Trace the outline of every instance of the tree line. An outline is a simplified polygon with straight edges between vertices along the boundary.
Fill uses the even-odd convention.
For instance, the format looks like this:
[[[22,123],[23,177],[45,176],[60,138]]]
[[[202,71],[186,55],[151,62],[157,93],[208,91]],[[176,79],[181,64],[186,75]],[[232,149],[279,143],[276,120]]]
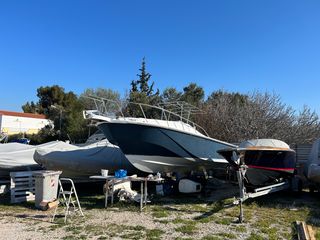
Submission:
[[[93,102],[85,97],[89,95],[107,98],[118,101],[135,102],[153,105],[159,105],[171,102],[185,102],[197,107],[201,110],[192,117],[193,121],[204,128],[211,137],[228,142],[237,143],[245,140],[259,138],[273,138],[285,141],[289,144],[312,143],[320,134],[320,123],[318,114],[307,106],[298,112],[283,102],[278,94],[266,92],[255,92],[246,94],[216,90],[206,97],[205,90],[195,83],[191,83],[184,87],[181,91],[173,87],[168,87],[161,92],[155,88],[155,84],[151,79],[152,75],[146,70],[146,62],[144,57],[136,80],[131,81],[129,93],[123,96],[118,92],[108,88],[88,89],[78,96],[71,91],[66,92],[63,87],[57,85],[41,87],[37,89],[38,102],[28,102],[22,106],[23,112],[44,114],[54,122],[54,129],[48,126],[40,130],[38,134],[28,136],[35,144],[57,139],[65,140],[70,139],[74,142],[83,142],[94,130],[89,127],[87,121],[83,119],[82,110],[94,108]],[[138,116],[139,109],[125,107],[124,111],[133,116]]]

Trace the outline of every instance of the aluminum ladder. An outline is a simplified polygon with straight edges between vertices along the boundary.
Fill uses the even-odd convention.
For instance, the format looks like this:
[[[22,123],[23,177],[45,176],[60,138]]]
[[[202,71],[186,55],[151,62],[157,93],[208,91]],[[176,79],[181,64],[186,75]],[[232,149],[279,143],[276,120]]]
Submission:
[[[57,213],[57,209],[58,209],[60,204],[64,206],[64,213],[65,211],[64,218],[65,224],[67,220],[67,216],[71,214],[71,209],[72,207],[72,212],[76,212],[79,211],[81,216],[84,216],[81,207],[73,180],[69,178],[60,178],[59,181],[59,192],[57,200],[58,200],[58,204],[55,210],[52,218],[52,222],[53,222]],[[62,183],[67,184],[68,182],[71,186],[71,187],[69,191],[64,190],[63,185]]]

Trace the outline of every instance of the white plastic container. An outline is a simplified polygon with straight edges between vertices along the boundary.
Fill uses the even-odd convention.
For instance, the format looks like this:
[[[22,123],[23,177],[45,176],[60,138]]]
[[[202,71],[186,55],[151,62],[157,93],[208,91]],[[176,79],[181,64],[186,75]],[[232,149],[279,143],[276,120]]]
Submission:
[[[59,171],[38,171],[34,173],[33,174],[33,175],[35,179],[35,204],[36,208],[41,208],[40,203],[43,202],[51,202],[55,200],[56,200],[57,196],[58,187],[59,183],[58,184],[60,174],[63,172]]]
[[[193,181],[189,179],[181,179],[179,182],[179,192],[184,193],[194,193],[201,192],[202,188],[202,185],[200,183]]]
[[[108,175],[108,170],[106,169],[101,169],[101,175],[105,177],[109,176]]]

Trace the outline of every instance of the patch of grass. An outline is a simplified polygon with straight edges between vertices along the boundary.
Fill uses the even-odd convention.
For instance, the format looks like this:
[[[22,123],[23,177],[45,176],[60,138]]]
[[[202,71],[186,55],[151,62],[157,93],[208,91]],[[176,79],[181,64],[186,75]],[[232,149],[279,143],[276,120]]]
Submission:
[[[169,222],[169,220],[161,220],[155,219],[154,222],[157,222],[163,224],[168,224]]]
[[[159,229],[148,229],[146,232],[146,239],[151,240],[156,240],[160,239],[162,234],[164,234],[164,231],[163,231]]]
[[[54,223],[47,228],[46,229],[50,230],[48,231],[53,231],[60,228],[64,227],[64,223],[63,219],[59,219],[59,221],[57,218],[57,222],[55,219],[55,223]]]
[[[194,220],[198,221],[202,223],[207,223],[213,221],[215,218],[214,214],[220,211],[224,208],[224,201],[219,201],[213,204],[209,207],[208,207],[210,210],[204,213],[200,216],[194,218]]]
[[[165,210],[161,210],[163,211],[160,210],[152,212],[152,216],[155,218],[164,218],[169,216],[168,212]]]
[[[186,237],[187,238],[183,237],[178,237],[174,239],[177,240],[194,240],[194,238],[190,238]]]
[[[142,232],[136,231],[132,231],[134,232],[125,233],[120,235],[121,238],[126,239],[131,239],[138,240],[143,239],[144,235]]]
[[[219,233],[216,235],[223,237],[223,239],[235,239],[236,237],[236,235],[231,233]]]
[[[232,223],[233,221],[233,219],[228,217],[222,218],[224,217],[221,217],[215,221],[217,224],[228,225]]]
[[[247,231],[247,230],[245,226],[237,226],[233,229],[237,232],[239,232],[243,233]]]
[[[86,232],[94,236],[101,235],[103,235],[105,230],[106,230],[106,228],[102,226],[98,225],[86,225],[84,228],[85,232]]]
[[[271,240],[275,240],[279,239],[279,237],[277,233],[278,233],[278,229],[273,227],[269,228],[263,228],[262,227],[261,232],[266,234],[268,235],[268,239]]]
[[[207,205],[201,204],[192,204],[187,205],[187,208],[190,213],[190,211],[197,212],[207,212],[209,210]]]
[[[125,228],[136,231],[140,231],[145,230],[145,227],[140,225],[136,225],[138,226],[128,226]]]
[[[66,240],[75,240],[79,239],[78,236],[70,235],[66,235],[68,236],[65,236],[61,239]]]
[[[218,236],[214,235],[206,235],[208,236],[204,236],[201,240],[220,240],[222,239]]]
[[[194,221],[180,218],[178,218],[174,219],[173,221],[170,221],[174,224],[194,224],[195,222]]]
[[[87,236],[83,234],[81,234],[78,239],[84,240],[87,239]]]
[[[280,234],[283,238],[284,239],[292,239],[293,234],[292,234],[289,232],[283,232]],[[318,239],[320,240],[320,238]]]
[[[69,225],[71,226],[68,226],[64,229],[68,232],[70,232],[75,235],[76,235],[80,234],[83,230],[83,227],[81,226]]]
[[[245,240],[264,240],[264,238],[260,235],[259,235],[256,233],[251,233],[251,235]]]
[[[212,215],[210,216],[203,216],[195,218],[196,221],[200,223],[208,223],[213,221],[216,220],[216,217]]]
[[[267,219],[259,218],[259,220],[253,224],[253,226],[258,228],[261,229],[269,228],[272,223],[270,220],[271,219]]]
[[[188,224],[184,224],[186,225],[183,225],[177,228],[174,229],[178,232],[180,232],[186,234],[193,234],[197,229],[198,228],[194,225]]]
[[[108,238],[105,236],[100,236],[96,239],[100,240],[104,240]]]

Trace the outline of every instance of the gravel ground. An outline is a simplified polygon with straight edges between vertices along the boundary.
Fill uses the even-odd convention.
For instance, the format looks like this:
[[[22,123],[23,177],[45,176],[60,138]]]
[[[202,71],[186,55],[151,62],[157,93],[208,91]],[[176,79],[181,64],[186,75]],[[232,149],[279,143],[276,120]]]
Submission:
[[[201,213],[174,213],[167,217],[159,218],[154,218],[149,208],[144,212],[116,210],[95,210],[85,210],[86,217],[83,218],[75,216],[71,218],[66,225],[61,224],[61,218],[58,225],[50,222],[51,212],[39,212],[36,210],[26,210],[24,214],[16,213],[11,211],[1,212],[0,229],[0,239],[14,240],[25,239],[43,240],[46,239],[77,239],[77,236],[82,236],[83,239],[100,239],[104,237],[107,239],[122,239],[124,238],[139,239],[139,237],[121,236],[122,232],[129,227],[142,227],[146,229],[158,229],[164,232],[159,239],[181,239],[185,238],[200,239],[211,234],[222,233],[231,233],[233,232],[228,225],[217,224],[213,222],[196,224],[198,231],[193,234],[187,234],[174,230],[178,227],[184,224],[173,223],[174,219],[181,219],[186,220],[188,224],[194,225],[192,222],[194,218],[201,215]],[[104,232],[104,229],[112,225],[120,228],[115,231],[116,236],[108,236],[108,231]],[[237,239],[244,239],[248,237],[248,233],[238,235]],[[86,226],[99,226],[99,229],[86,230]],[[79,233],[74,233],[74,230],[69,230],[68,226],[73,228],[79,228]]]
[[[245,222],[241,224],[237,223],[239,207],[228,205],[232,199],[222,200],[235,193],[236,188],[225,185],[224,187],[220,186],[218,190],[213,191],[212,195],[204,197],[180,195],[176,197],[156,199],[140,213],[138,204],[131,203],[116,203],[113,208],[103,209],[103,195],[81,196],[80,201],[83,207],[85,218],[77,215],[71,216],[67,224],[63,224],[63,216],[58,217],[54,224],[50,222],[52,211],[42,211],[34,209],[33,204],[20,204],[16,205],[0,204],[0,239],[33,239],[37,240],[48,239],[157,239],[193,239],[206,240],[229,239],[291,239],[294,233],[292,223],[296,220],[311,222],[318,231],[320,211],[317,196],[311,196],[306,193],[298,198],[284,193],[275,194],[246,203],[244,207],[245,211]]]

